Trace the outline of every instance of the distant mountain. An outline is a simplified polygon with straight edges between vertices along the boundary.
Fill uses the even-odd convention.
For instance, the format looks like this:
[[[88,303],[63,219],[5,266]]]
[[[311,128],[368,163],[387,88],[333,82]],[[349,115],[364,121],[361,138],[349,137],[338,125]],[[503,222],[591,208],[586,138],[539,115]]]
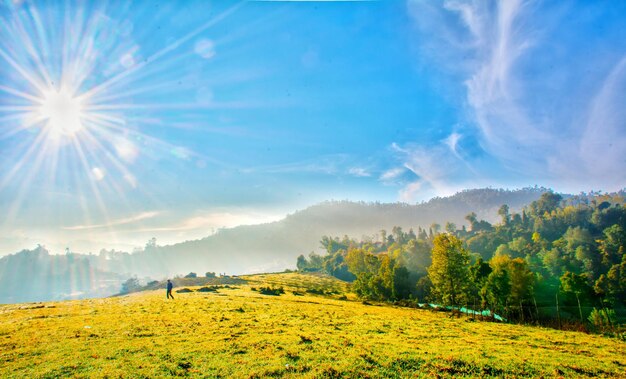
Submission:
[[[456,224],[459,228],[467,223],[464,217],[473,211],[480,218],[494,223],[498,219],[497,210],[505,203],[515,212],[538,198],[547,189],[534,187],[518,190],[484,189],[466,190],[449,197],[435,198],[421,204],[391,203],[372,203],[341,201],[327,201],[294,213],[277,222],[224,229],[206,238],[165,246],[152,246],[135,253],[104,251],[97,255],[72,254],[64,256],[53,256],[42,250],[22,252],[0,258],[0,302],[10,302],[70,298],[113,294],[119,290],[120,278],[133,276],[159,278],[192,272],[202,275],[207,271],[232,274],[275,271],[294,267],[298,255],[321,250],[319,242],[322,236],[349,236],[359,239],[364,236],[370,236],[375,240],[382,228],[390,232],[393,226],[400,226],[406,230],[421,227],[427,229],[434,223],[444,226],[448,221]]]
[[[120,268],[112,269],[111,264],[124,267],[122,271],[146,276],[159,277],[193,271],[201,275],[206,271],[233,273],[263,272],[295,267],[297,255],[321,250],[319,242],[322,236],[348,236],[360,239],[364,235],[375,238],[382,229],[390,231],[393,226],[400,226],[406,230],[421,227],[427,229],[433,222],[443,226],[449,221],[460,227],[468,222],[463,217],[474,211],[480,219],[495,222],[498,218],[497,212],[501,205],[507,204],[513,212],[537,199],[547,189],[541,188],[528,188],[518,190],[482,189],[464,191],[449,197],[436,198],[424,203],[411,205],[404,203],[372,203],[341,201],[327,201],[289,215],[285,219],[272,223],[223,229],[214,235],[201,239],[168,246],[149,248],[141,252],[110,257],[95,266],[108,270],[120,272]]]

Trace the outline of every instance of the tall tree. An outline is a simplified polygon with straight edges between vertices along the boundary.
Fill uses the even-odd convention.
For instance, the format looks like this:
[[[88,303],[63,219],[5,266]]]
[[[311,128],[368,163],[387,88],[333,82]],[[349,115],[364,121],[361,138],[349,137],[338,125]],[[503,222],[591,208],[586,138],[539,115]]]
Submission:
[[[502,219],[502,224],[504,225],[508,225],[510,221],[509,207],[505,204],[504,204],[499,208],[498,213]]]
[[[568,271],[563,274],[560,279],[561,287],[562,291],[566,293],[573,293],[576,298],[581,322],[584,322],[581,304],[580,300],[580,296],[584,294],[588,294],[591,290],[591,289],[587,282],[587,276],[583,274],[578,274],[572,273]]]
[[[468,281],[469,271],[468,267],[469,263],[469,252],[463,248],[461,241],[455,236],[448,234],[440,234],[434,237],[432,255],[432,263],[428,270],[428,274],[433,285],[432,292],[436,299],[442,303],[455,306],[460,304],[464,297]]]

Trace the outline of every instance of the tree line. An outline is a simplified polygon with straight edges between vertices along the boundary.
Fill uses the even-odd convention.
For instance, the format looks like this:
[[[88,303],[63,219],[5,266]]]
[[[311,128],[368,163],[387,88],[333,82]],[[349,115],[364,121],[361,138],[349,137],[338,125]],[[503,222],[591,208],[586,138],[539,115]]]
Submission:
[[[381,230],[377,236],[365,237],[358,241],[347,236],[342,238],[325,236],[319,241],[327,254],[300,255],[297,260],[298,269],[304,271],[323,271],[340,279],[353,282],[353,289],[361,298],[382,301],[413,300],[419,302],[435,302],[442,305],[493,311],[511,320],[528,321],[565,321],[576,320],[597,325],[612,325],[624,312],[626,304],[626,205],[624,193],[611,194],[591,193],[565,198],[549,191],[517,213],[511,211],[506,204],[497,210],[501,221],[493,225],[471,213],[465,217],[467,224],[460,228],[449,222],[444,225],[433,224],[428,228],[406,231],[396,226],[389,232]]]

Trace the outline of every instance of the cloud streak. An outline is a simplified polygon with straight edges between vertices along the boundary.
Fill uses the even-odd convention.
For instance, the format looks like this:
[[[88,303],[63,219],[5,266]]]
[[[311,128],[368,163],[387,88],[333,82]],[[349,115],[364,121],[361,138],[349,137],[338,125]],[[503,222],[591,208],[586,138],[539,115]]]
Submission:
[[[521,0],[494,2],[462,0],[446,1],[441,4],[409,0],[408,9],[421,35],[440,36],[420,45],[428,60],[440,63],[442,74],[457,78],[456,85],[464,87],[466,92],[464,103],[468,110],[465,119],[458,120],[471,125],[482,151],[510,173],[566,190],[590,190],[589,186],[598,186],[605,190],[616,190],[626,186],[626,140],[625,136],[626,116],[621,97],[626,91],[626,54],[615,60],[615,54],[593,55],[593,49],[616,49],[609,39],[606,46],[592,46],[582,58],[575,29],[579,24],[568,24],[567,10],[544,9],[545,4]],[[434,159],[424,154],[425,148],[421,147],[416,155],[422,163],[412,166],[420,170]],[[459,138],[453,133],[445,142],[453,154],[459,145]],[[444,175],[435,174],[433,183],[446,183]],[[435,149],[429,153],[437,158],[439,150]],[[592,71],[589,67],[601,67],[605,69]],[[562,35],[554,36],[552,30],[558,30]],[[455,177],[448,177],[447,182],[455,182]],[[586,85],[587,81],[601,86]]]
[[[381,175],[381,180],[390,181],[401,176],[407,171],[413,174],[414,179],[405,184],[399,192],[399,200],[409,202],[418,199],[424,199],[434,196],[445,196],[453,194],[461,189],[474,186],[477,182],[477,174],[468,164],[462,156],[457,145],[462,136],[456,132],[435,144],[425,146],[418,144],[408,144],[404,147],[394,143],[391,148],[402,163],[402,167],[391,169]]]
[[[197,215],[159,226],[150,227],[133,230],[133,232],[182,232],[198,230],[202,232],[201,236],[209,235],[212,230],[220,228],[229,228],[244,225],[251,225],[267,223],[279,220],[283,216],[272,215],[247,211],[239,212],[215,212]]]
[[[109,221],[105,223],[99,224],[95,224],[77,225],[73,226],[63,227],[64,230],[75,230],[73,231],[107,228],[135,223],[139,221],[150,219],[158,216],[161,212],[153,211],[148,212],[144,212],[128,217]]]

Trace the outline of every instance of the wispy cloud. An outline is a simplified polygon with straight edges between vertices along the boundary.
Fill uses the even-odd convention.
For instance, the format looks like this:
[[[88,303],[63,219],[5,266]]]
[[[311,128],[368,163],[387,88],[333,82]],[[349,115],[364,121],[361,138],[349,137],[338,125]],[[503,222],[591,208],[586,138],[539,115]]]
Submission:
[[[595,177],[600,177],[610,181],[616,181],[610,186],[623,186],[626,175],[626,130],[626,107],[624,101],[624,95],[626,91],[626,55],[624,55],[607,76],[601,88],[593,99],[591,105],[588,119],[580,142],[579,153],[586,166],[586,172],[593,172]]]
[[[580,190],[601,186],[606,190],[617,189],[626,185],[626,141],[624,129],[626,114],[622,96],[626,91],[626,55],[615,61],[615,54],[594,54],[585,49],[585,57],[575,45],[581,40],[569,37],[558,41],[547,30],[573,29],[584,25],[568,24],[563,5],[557,13],[554,8],[547,11],[538,2],[521,0],[494,2],[462,0],[437,3],[409,0],[408,9],[420,32],[429,36],[421,46],[427,59],[439,62],[444,75],[459,79],[456,84],[466,88],[467,123],[475,127],[475,133],[482,149],[507,170],[533,180],[569,185]],[[438,149],[415,149],[415,155],[420,163],[412,165],[419,172],[438,156]],[[430,182],[442,184],[454,182],[455,178],[446,179],[436,171],[430,174]],[[445,142],[455,155],[460,136],[454,133]],[[602,84],[593,91],[579,79],[589,77]],[[607,40],[603,50],[614,48],[611,41]],[[556,43],[559,47],[558,54],[553,51]],[[591,66],[605,69],[590,71]]]
[[[349,157],[345,154],[331,154],[310,159],[275,165],[267,166],[260,166],[247,168],[240,170],[244,173],[296,174],[305,173],[313,174],[336,175],[343,171],[341,167],[345,165]]]
[[[413,173],[416,178],[403,186],[398,195],[402,201],[413,201],[417,199],[422,199],[437,195],[441,196],[453,194],[464,187],[471,186],[475,176],[473,171],[457,151],[457,145],[461,137],[458,133],[454,133],[435,144],[427,146],[416,144],[408,144],[404,147],[394,143],[391,148],[405,167],[389,170],[380,177],[389,180],[403,174],[407,170]]]
[[[402,167],[396,167],[385,171],[380,175],[379,180],[383,182],[391,182],[395,180],[404,174],[407,170],[406,168]],[[395,143],[392,147],[397,150]]]
[[[240,210],[242,211],[216,212],[212,212],[202,213],[194,216],[172,221],[164,225],[137,229],[132,232],[174,232],[201,231],[203,236],[209,235],[214,230],[220,228],[228,228],[243,225],[253,225],[276,221],[285,216],[283,215],[268,214],[250,211]]]
[[[64,230],[84,230],[106,228],[123,225],[135,223],[144,220],[153,218],[159,215],[161,212],[153,211],[148,212],[143,212],[129,217],[116,219],[117,220],[111,220],[105,223],[99,224],[95,224],[77,225],[73,226],[63,227]]]
[[[372,175],[371,174],[367,169],[360,167],[353,167],[348,170],[348,172],[349,174],[356,177],[369,177]]]
[[[457,158],[462,159],[458,150],[458,147],[459,141],[462,137],[462,135],[458,133],[454,132],[453,132],[445,139],[443,141],[448,147],[450,150]]]

